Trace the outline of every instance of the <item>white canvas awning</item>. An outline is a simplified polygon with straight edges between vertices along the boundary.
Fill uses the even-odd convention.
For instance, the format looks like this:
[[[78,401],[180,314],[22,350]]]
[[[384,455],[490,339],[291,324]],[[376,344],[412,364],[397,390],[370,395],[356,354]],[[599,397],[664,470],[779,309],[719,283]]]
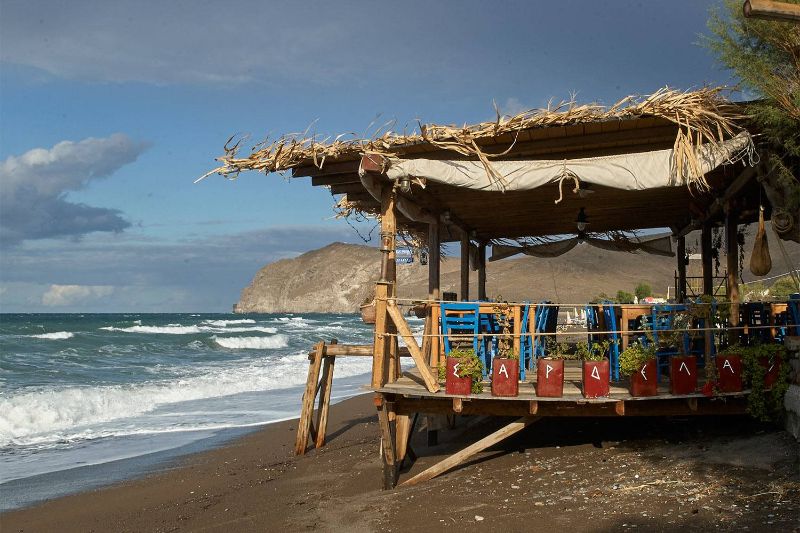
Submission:
[[[639,190],[688,184],[687,169],[675,164],[673,149],[584,158],[551,160],[546,159],[505,161],[489,161],[496,175],[490,177],[483,162],[477,161],[390,158],[390,165],[387,171],[388,178],[395,179],[415,177],[454,186],[486,191],[509,191],[530,190],[561,179],[575,177],[584,182],[626,190]],[[752,140],[747,132],[742,132],[733,138],[718,144],[704,144],[694,149],[699,167],[692,169],[691,173],[701,176],[724,164],[737,161],[752,150]]]

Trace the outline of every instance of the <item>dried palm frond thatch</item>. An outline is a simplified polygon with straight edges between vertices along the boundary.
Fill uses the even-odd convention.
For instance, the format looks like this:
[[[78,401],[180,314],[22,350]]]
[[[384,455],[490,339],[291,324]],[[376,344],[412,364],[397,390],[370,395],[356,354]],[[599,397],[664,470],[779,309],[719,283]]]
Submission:
[[[322,169],[326,160],[372,153],[396,155],[409,145],[423,143],[482,161],[491,181],[502,179],[492,167],[491,160],[507,154],[513,147],[513,142],[503,153],[485,153],[480,146],[480,140],[505,134],[518,135],[523,130],[638,117],[660,117],[678,125],[674,148],[673,175],[702,189],[706,187],[697,159],[694,148],[705,143],[718,143],[744,130],[736,121],[744,118],[723,94],[724,89],[716,87],[683,92],[666,87],[647,97],[628,96],[609,108],[595,104],[577,104],[573,99],[544,109],[529,110],[512,116],[501,116],[498,111],[496,121],[460,126],[424,124],[417,133],[401,134],[386,131],[371,138],[360,138],[352,134],[320,139],[306,133],[284,135],[272,141],[265,140],[253,147],[248,155],[240,157],[241,139],[231,145],[232,137],[224,147],[225,154],[216,159],[220,164],[197,181],[215,173],[234,179],[241,171],[278,172],[312,164]]]

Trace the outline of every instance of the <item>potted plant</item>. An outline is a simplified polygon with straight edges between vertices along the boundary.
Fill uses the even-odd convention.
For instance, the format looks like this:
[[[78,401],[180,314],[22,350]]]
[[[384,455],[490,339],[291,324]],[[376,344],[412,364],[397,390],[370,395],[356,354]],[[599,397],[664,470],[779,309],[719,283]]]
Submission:
[[[537,372],[536,395],[543,397],[563,397],[564,370],[564,361],[568,356],[568,345],[565,343],[558,343],[552,338],[547,339],[546,344],[547,356],[537,361]]]
[[[640,342],[635,342],[630,345],[620,353],[620,373],[630,378],[630,390],[632,396],[637,397],[655,396],[657,391],[656,354],[655,348],[652,344],[648,346],[643,346]]]
[[[720,392],[740,392],[743,388],[742,361],[742,356],[744,353],[751,352],[749,349],[737,345],[730,346],[716,355],[715,360],[715,364],[717,375],[717,387]]]
[[[500,330],[497,339],[497,351],[492,361],[491,390],[492,396],[507,397],[518,397],[519,383],[519,355],[513,349],[513,339],[511,325],[510,306],[504,302],[494,305],[495,320]]]
[[[659,336],[659,346],[678,352],[678,354],[670,356],[669,360],[670,366],[670,385],[671,393],[675,395],[684,395],[696,393],[698,380],[697,369],[697,359],[695,355],[686,354],[685,336],[691,321],[692,317],[689,313],[676,313],[673,318],[671,331],[662,332]]]
[[[748,397],[748,413],[755,418],[762,421],[779,421],[784,414],[783,403],[785,393],[788,388],[789,379],[789,365],[785,364],[786,350],[784,346],[773,344],[763,344],[745,348],[739,350],[743,365],[742,375],[750,390]]]
[[[586,342],[578,343],[576,352],[578,356],[582,361],[582,372],[583,396],[587,398],[595,398],[608,396],[610,392],[609,380],[610,376],[609,361],[606,356],[611,345],[611,341],[607,340],[600,342],[594,342],[590,344]]]
[[[482,379],[484,367],[482,362],[475,353],[473,349],[452,349],[446,357],[446,365],[439,368],[439,378],[445,380],[445,389],[447,394],[462,396],[467,396],[471,393],[479,393],[483,391],[483,384]]]

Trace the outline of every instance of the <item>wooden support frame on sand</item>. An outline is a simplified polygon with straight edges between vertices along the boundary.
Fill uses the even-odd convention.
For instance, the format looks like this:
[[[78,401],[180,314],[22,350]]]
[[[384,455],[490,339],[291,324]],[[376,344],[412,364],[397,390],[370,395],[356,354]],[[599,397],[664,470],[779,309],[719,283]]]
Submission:
[[[500,442],[524,429],[531,424],[539,420],[539,417],[522,417],[494,432],[480,440],[443,460],[402,483],[401,486],[411,486],[431,479],[450,470],[468,460],[482,451]]]

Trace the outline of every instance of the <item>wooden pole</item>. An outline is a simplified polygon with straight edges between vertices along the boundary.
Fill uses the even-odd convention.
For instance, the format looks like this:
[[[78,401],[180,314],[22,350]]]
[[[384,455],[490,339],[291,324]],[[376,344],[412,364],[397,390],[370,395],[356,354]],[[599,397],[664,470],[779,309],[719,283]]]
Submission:
[[[705,223],[702,227],[701,240],[701,257],[702,265],[703,287],[703,295],[714,295],[712,263],[712,249],[711,227],[709,223]]]
[[[382,192],[381,213],[381,277],[376,286],[376,314],[372,376],[372,389],[379,389],[389,380],[389,368],[396,364],[391,359],[391,344],[393,337],[386,334],[391,332],[387,327],[388,323],[386,307],[388,299],[394,296],[394,285],[396,277],[395,258],[395,243],[396,231],[395,194],[391,186],[385,186]]]
[[[330,404],[330,399],[335,362],[335,356],[325,355],[324,360],[319,397],[317,427],[317,433],[315,443],[316,448],[324,447]]]
[[[313,410],[320,370],[323,360],[325,348],[325,343],[321,341],[315,345],[314,356],[310,362],[309,370],[306,387],[303,397],[301,413],[300,419],[297,430],[295,448],[296,455],[304,455],[311,429]]]
[[[743,5],[743,13],[745,17],[748,17],[785,22],[790,21],[800,22],[800,5],[783,2],[768,0],[746,0]]]
[[[391,490],[396,485],[397,477],[395,439],[393,424],[391,420],[392,405],[387,401],[383,395],[379,394],[375,398],[375,403],[378,413],[378,418],[381,435],[381,440],[383,471],[383,483],[382,488],[385,490]]]
[[[734,328],[739,325],[739,300],[738,279],[739,267],[738,269],[739,250],[737,233],[738,231],[738,214],[729,206],[726,212],[726,218],[725,223],[726,229],[727,251],[727,292],[730,303],[730,315],[729,322],[731,327]],[[738,329],[730,329],[728,333],[730,345],[736,343],[739,333]]]
[[[430,353],[429,357],[431,366],[438,366],[440,355],[440,340],[438,336],[440,330],[439,321],[439,306],[438,302],[440,299],[440,268],[441,264],[440,247],[440,227],[438,219],[429,225],[428,246],[429,244],[428,297],[432,302],[430,312],[430,321],[429,334],[433,335],[430,339]]]
[[[677,275],[676,300],[680,303],[685,303],[687,293],[686,264],[685,258],[686,252],[686,245],[685,236],[680,236],[677,240]]]
[[[485,242],[480,242],[478,249],[478,259],[479,263],[478,278],[478,299],[482,301],[487,300],[486,285],[486,248],[487,246]]]
[[[484,438],[427,469],[402,483],[403,486],[411,486],[431,479],[455,467],[469,459],[478,453],[503,440],[517,433],[539,419],[536,417],[523,417],[507,425]]]
[[[469,263],[470,241],[468,233],[462,230],[461,239],[460,277],[461,292],[460,297],[461,301],[465,301],[469,300]]]
[[[387,310],[395,326],[399,333],[403,338],[425,383],[427,390],[434,393],[439,391],[439,387],[438,380],[425,360],[411,330],[394,301],[390,301]]]

